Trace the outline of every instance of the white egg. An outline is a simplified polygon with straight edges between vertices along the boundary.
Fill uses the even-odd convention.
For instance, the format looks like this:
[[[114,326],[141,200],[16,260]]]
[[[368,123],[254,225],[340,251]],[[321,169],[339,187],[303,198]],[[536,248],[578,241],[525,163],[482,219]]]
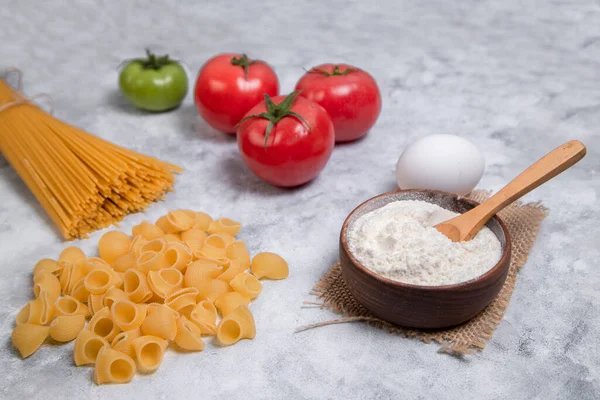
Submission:
[[[396,180],[400,189],[425,189],[440,190],[465,195],[472,191],[481,179],[485,166],[484,158],[476,146],[466,139],[458,136],[446,134],[433,134],[420,139],[408,146],[399,157],[396,170]]]

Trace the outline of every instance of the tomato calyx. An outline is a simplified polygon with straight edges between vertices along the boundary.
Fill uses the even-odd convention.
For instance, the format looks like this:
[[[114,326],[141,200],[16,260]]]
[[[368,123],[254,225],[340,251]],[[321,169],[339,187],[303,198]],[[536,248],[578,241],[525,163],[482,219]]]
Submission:
[[[231,62],[232,65],[242,67],[244,70],[245,79],[247,80],[248,78],[249,66],[254,64],[259,60],[250,60],[246,54],[243,54],[239,57],[232,57]]]
[[[249,119],[256,118],[268,119],[269,123],[266,128],[264,147],[267,147],[269,137],[273,127],[282,119],[288,117],[293,117],[297,119],[307,127],[310,132],[312,129],[306,120],[299,114],[290,110],[293,104],[295,99],[302,91],[298,90],[291,93],[283,100],[277,104],[274,103],[268,94],[264,94],[264,100],[268,111],[262,113],[249,115],[243,118],[237,125],[238,126]]]
[[[157,70],[164,66],[175,63],[175,61],[170,59],[168,55],[158,56],[150,51],[149,49],[146,49],[146,53],[147,57],[142,59],[135,60],[140,63],[144,69],[152,69]]]
[[[321,74],[328,77],[333,76],[342,76],[350,74],[350,73],[358,71],[357,69],[353,68],[347,68],[343,70],[340,69],[339,65],[335,65],[332,72],[329,72],[325,70],[317,68],[313,68],[307,72],[310,73],[314,73]]]

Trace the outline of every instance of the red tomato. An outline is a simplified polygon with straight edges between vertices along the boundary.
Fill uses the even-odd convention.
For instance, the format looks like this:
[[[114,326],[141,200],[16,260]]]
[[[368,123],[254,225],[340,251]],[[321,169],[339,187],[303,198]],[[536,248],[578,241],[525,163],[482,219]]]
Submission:
[[[335,142],[334,126],[326,110],[315,102],[297,96],[298,91],[286,96],[277,96],[272,99],[268,97],[249,111],[240,124],[237,131],[238,146],[245,162],[251,171],[264,180],[276,186],[289,187],[301,185],[315,178],[324,167],[331,155]]]
[[[276,96],[279,92],[279,84],[278,79],[273,69],[263,61],[248,59],[245,54],[221,54],[212,58],[205,63],[200,70],[195,84],[194,99],[196,107],[205,121],[215,129],[228,133],[234,134],[236,125],[250,109],[262,100],[265,93],[271,96]]]
[[[377,85],[373,77],[366,72],[350,65],[342,64],[323,64],[309,70],[297,83],[296,90],[302,90],[302,96],[318,103],[325,108],[330,115],[334,124],[335,130],[336,142],[346,142],[355,140],[365,135],[375,123],[381,111],[381,96]]]

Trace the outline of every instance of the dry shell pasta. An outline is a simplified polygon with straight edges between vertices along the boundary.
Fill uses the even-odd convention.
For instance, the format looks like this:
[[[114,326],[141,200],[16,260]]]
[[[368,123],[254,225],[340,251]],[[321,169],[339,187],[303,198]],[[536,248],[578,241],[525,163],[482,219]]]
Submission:
[[[74,340],[83,329],[85,325],[86,320],[84,315],[78,314],[80,315],[63,316],[59,316],[53,320],[50,324],[49,334],[52,339],[59,342],[68,342]]]
[[[24,359],[34,353],[41,345],[45,340],[49,333],[50,327],[27,323],[25,324],[20,324],[15,327],[12,333],[11,338],[13,346],[17,349]]]
[[[205,350],[204,336],[217,336],[214,342],[229,346],[243,339],[253,339],[256,334],[255,320],[251,312],[252,302],[264,289],[258,278],[280,279],[288,275],[288,264],[275,253],[260,253],[252,259],[245,242],[236,237],[241,227],[238,222],[227,218],[214,219],[206,213],[183,209],[168,212],[154,223],[144,221],[134,227],[130,233],[114,230],[104,233],[98,242],[98,255],[88,256],[76,246],[67,247],[55,259],[45,258],[34,265],[32,297],[17,314],[15,327],[11,337],[13,345],[23,358],[29,357],[47,341],[56,345],[74,340],[73,357],[76,366],[93,365],[95,383],[128,383],[138,373],[153,373],[159,369],[165,354],[171,347],[180,351],[197,352]]]
[[[92,364],[96,362],[97,355],[101,348],[108,345],[108,342],[103,338],[87,329],[83,328],[78,335],[75,341],[74,352],[74,363],[79,366],[81,365]]]
[[[57,273],[60,269],[59,263],[55,260],[51,259],[43,259],[39,261],[38,261],[34,267],[33,274],[34,278],[38,273],[42,272],[53,273]]]
[[[144,221],[138,225],[137,225],[132,228],[132,236],[134,237],[140,235],[146,239],[146,240],[150,240],[163,237],[166,234],[159,227],[147,221]]]
[[[134,360],[127,355],[113,349],[108,346],[104,346],[98,351],[94,373],[94,380],[96,384],[109,383],[125,383],[131,381],[135,375],[136,369]]]
[[[201,337],[202,333],[199,327],[195,324],[188,320],[185,316],[181,316],[177,322],[177,334],[175,338],[175,343],[181,348],[188,351],[201,351],[206,347]]]
[[[217,337],[223,345],[231,345],[244,338],[251,339],[255,337],[256,331],[254,318],[247,306],[241,305],[228,315],[222,319],[217,328]]]
[[[280,256],[274,253],[268,252],[263,252],[256,255],[252,260],[252,264],[251,269],[253,274],[259,278],[278,279],[282,279],[287,278],[289,274],[289,270],[287,262]]]
[[[167,341],[159,337],[147,335],[149,336],[141,336],[134,340],[132,344],[135,354],[139,371],[143,373],[150,373],[156,371],[162,362],[166,348],[168,344]]]
[[[100,239],[98,245],[99,254],[101,258],[110,264],[114,263],[119,257],[129,252],[129,250],[132,240],[129,236],[122,232],[118,231],[111,231],[104,234]]]
[[[111,347],[118,351],[128,355],[133,358],[135,358],[135,350],[133,347],[133,341],[142,335],[141,329],[132,330],[121,332],[112,340]]]
[[[79,262],[86,260],[86,257],[82,250],[76,247],[66,247],[60,254],[58,260],[61,261],[65,261],[73,264],[77,264]]]

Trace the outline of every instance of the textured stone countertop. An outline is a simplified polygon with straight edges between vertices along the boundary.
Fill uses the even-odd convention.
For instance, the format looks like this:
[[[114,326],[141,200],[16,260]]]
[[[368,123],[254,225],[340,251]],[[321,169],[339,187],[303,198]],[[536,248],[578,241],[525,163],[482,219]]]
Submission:
[[[7,161],[0,157],[0,399],[236,398],[577,399],[600,399],[600,222],[598,194],[600,190],[600,4],[595,1],[359,1],[101,1],[5,2],[0,9],[0,68],[15,66],[23,69],[26,94],[47,93],[53,97],[56,116],[118,144],[181,164],[187,170],[177,178],[176,191],[144,213],[128,217],[121,226],[127,230],[145,218],[153,220],[170,208],[190,208],[237,219],[246,224],[242,235],[252,251],[271,250],[288,258],[292,270],[288,280],[266,283],[264,292],[252,308],[258,324],[257,338],[226,349],[208,345],[204,352],[184,355],[169,352],[157,374],[136,377],[130,385],[95,386],[90,368],[74,368],[71,345],[42,347],[35,355],[22,362],[9,342],[15,315],[30,297],[31,268],[39,258],[56,257],[66,245]],[[572,169],[527,196],[528,201],[540,200],[551,209],[520,278],[504,319],[484,352],[462,358],[437,353],[438,346],[394,336],[360,323],[335,325],[294,334],[295,327],[337,317],[326,310],[301,308],[313,285],[336,259],[338,235],[343,220],[356,205],[374,195],[393,189],[395,163],[403,148],[414,139],[433,133],[454,133],[470,139],[484,152],[487,167],[479,188],[496,190],[542,155],[570,139],[579,139],[589,147],[587,157]],[[140,56],[146,46],[185,60],[193,76],[208,57],[223,51],[242,51],[272,63],[279,76],[283,92],[290,92],[305,68],[327,61],[352,63],[371,72],[379,83],[383,98],[383,111],[374,129],[361,142],[337,147],[327,167],[314,183],[295,190],[279,190],[252,176],[241,160],[234,140],[209,128],[197,115],[190,93],[181,108],[165,114],[145,115],[127,106],[117,91],[117,67],[123,59]],[[102,231],[75,243],[91,254]]]

